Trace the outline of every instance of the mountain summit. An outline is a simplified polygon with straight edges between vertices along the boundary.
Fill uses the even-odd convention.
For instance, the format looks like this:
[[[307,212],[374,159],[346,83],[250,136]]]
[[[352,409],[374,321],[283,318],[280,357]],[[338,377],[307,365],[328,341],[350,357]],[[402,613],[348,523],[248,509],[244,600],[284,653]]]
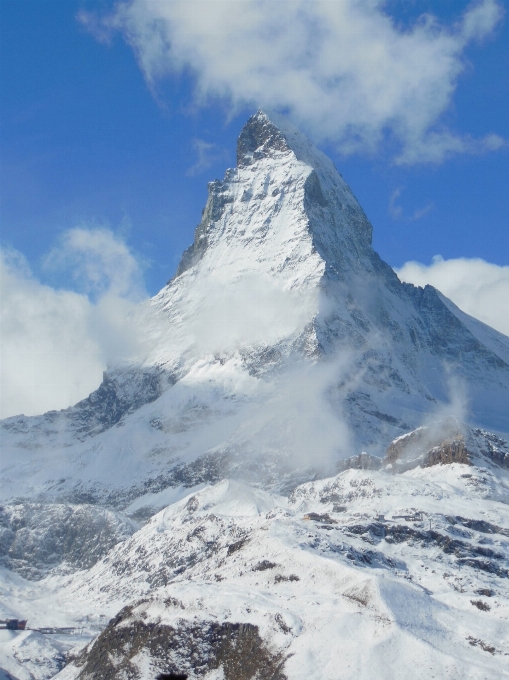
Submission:
[[[240,239],[252,249],[263,243],[268,250],[287,237],[294,245],[298,239],[302,259],[302,247],[309,246],[308,256],[318,254],[325,264],[339,264],[342,257],[361,255],[371,246],[372,227],[354,196],[328,157],[316,149],[302,133],[290,126],[288,122],[275,117],[277,124],[262,111],[258,111],[247,123],[240,134],[237,145],[237,168],[228,171],[223,182],[216,181],[209,184],[209,196],[202,220],[196,231],[194,244],[185,252],[177,271],[178,276],[201,259],[208,244],[227,236],[231,251],[232,238]],[[275,266],[283,273],[296,266],[293,256],[298,253],[288,245],[282,253],[275,249],[267,254],[270,272]],[[243,222],[239,228],[227,220],[233,210]],[[246,231],[246,220],[258,227],[258,231]]]
[[[140,312],[145,340],[144,355],[110,368],[98,390],[71,409],[30,418],[14,416],[2,424],[9,483],[4,486],[3,497],[86,499],[120,507],[145,492],[220,479],[229,474],[264,480],[278,488],[310,477],[361,451],[380,457],[391,440],[430,420],[452,415],[473,426],[506,435],[509,431],[509,339],[465,314],[434,288],[403,284],[371,247],[372,227],[357,200],[330,160],[284,119],[258,111],[246,124],[238,139],[236,168],[227,170],[223,180],[210,182],[207,202],[192,245],[185,252],[174,277]]]

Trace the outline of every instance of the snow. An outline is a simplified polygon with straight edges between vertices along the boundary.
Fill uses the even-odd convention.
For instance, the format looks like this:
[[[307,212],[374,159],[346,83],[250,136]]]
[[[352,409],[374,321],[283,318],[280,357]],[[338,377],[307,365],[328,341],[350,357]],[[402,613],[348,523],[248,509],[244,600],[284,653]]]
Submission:
[[[148,523],[89,570],[70,575],[49,577],[35,585],[7,572],[4,594],[9,616],[31,614],[34,625],[75,625],[84,628],[84,642],[126,603],[149,597],[131,616],[175,626],[179,620],[248,622],[256,625],[274,649],[283,650],[287,656],[284,673],[292,680],[310,677],[333,680],[338,677],[368,679],[379,677],[405,678],[416,663],[417,678],[508,678],[509,632],[509,579],[475,567],[429,538],[388,541],[369,532],[382,513],[387,533],[404,527],[426,537],[429,531],[461,543],[460,551],[482,548],[500,556],[488,558],[502,571],[509,568],[509,474],[501,469],[453,464],[409,471],[397,476],[383,471],[347,470],[336,477],[305,483],[286,498],[230,480],[192,491],[152,517]],[[43,655],[40,641],[26,633],[8,633],[27,643],[3,643],[1,666],[23,679],[16,662],[26,644]],[[507,534],[483,533],[449,522],[448,516],[488,522],[506,530]],[[328,525],[303,519],[307,512],[326,514],[334,521]],[[423,521],[393,519],[397,515],[423,512]],[[56,677],[68,680],[77,676],[72,663]],[[481,611],[470,603],[479,600],[489,603],[490,611]],[[470,639],[499,650],[492,655]],[[490,598],[475,593],[482,588],[494,592]],[[333,512],[338,503],[348,508],[343,512]],[[184,607],[168,605],[169,597]]]
[[[248,622],[258,626],[263,636],[289,656],[284,669],[291,680],[310,677],[323,679],[348,678],[406,678],[411,667],[418,678],[508,678],[509,628],[508,579],[474,569],[433,543],[366,541],[354,527],[372,524],[382,512],[390,525],[426,532],[430,519],[434,532],[458,538],[446,516],[458,516],[482,519],[509,528],[509,495],[502,502],[486,498],[483,490],[476,494],[473,480],[485,478],[487,470],[458,464],[433,468],[417,469],[396,477],[384,472],[349,470],[336,477],[302,485],[288,499],[269,497],[266,493],[228,481],[200,490],[159,513],[127,543],[119,546],[87,574],[78,574],[66,585],[75,602],[96,609],[150,595],[149,603],[138,606],[143,618],[174,626],[179,619]],[[483,535],[466,529],[460,538],[466,545],[489,545],[503,554],[500,564],[508,567],[509,538],[493,534]],[[302,518],[309,511],[329,513],[336,523],[326,526]],[[390,518],[409,511],[423,511],[424,522],[407,522]],[[147,581],[166,568],[169,583],[147,589]],[[335,515],[331,495],[340,496],[349,509]],[[468,637],[500,650],[493,655],[470,643]],[[490,612],[479,611],[470,600],[489,601]],[[475,594],[479,588],[491,588],[495,594],[491,599]],[[493,486],[507,484],[506,472],[492,478]],[[170,596],[181,602],[184,608],[167,606],[162,602]],[[177,555],[182,559],[174,573],[169,555]],[[243,545],[228,555],[227,547],[244,539]],[[256,567],[265,559],[274,566],[261,570]],[[61,678],[75,678],[71,667]],[[299,580],[278,580],[293,575]],[[214,543],[212,552],[202,547]],[[368,554],[372,564],[361,559]]]

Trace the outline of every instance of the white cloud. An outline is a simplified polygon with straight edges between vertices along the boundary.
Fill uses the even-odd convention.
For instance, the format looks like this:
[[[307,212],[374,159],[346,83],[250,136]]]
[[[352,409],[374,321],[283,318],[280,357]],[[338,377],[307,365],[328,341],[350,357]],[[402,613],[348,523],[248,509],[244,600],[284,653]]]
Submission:
[[[119,3],[114,16],[102,22],[100,32],[89,14],[82,13],[78,19],[102,40],[105,28],[120,30],[133,48],[150,87],[167,74],[187,70],[195,75],[197,104],[204,104],[219,96],[234,108],[247,104],[284,110],[298,124],[319,138],[331,140],[344,152],[373,151],[386,139],[397,140],[400,150],[396,160],[400,163],[437,162],[454,153],[479,153],[499,148],[507,143],[493,132],[482,139],[456,135],[441,125],[441,117],[451,104],[459,76],[466,68],[465,49],[470,43],[490,36],[504,13],[499,0],[481,0],[467,7],[462,17],[452,25],[442,25],[430,14],[423,15],[410,29],[398,25],[385,11],[386,0],[343,0],[339,2],[312,0],[279,1],[275,0],[129,0]]]
[[[440,256],[435,256],[430,266],[416,262],[408,262],[399,269],[395,270],[401,280],[419,286],[432,285],[453,301],[463,311],[509,336],[509,266],[499,266],[480,259],[461,258],[445,260]]]
[[[109,229],[76,227],[63,233],[58,244],[44,259],[45,267],[49,269],[63,269],[70,271],[77,287],[92,298],[100,298],[107,294],[135,300],[145,297],[142,271],[139,260],[133,255],[124,241],[117,237]]]
[[[207,292],[206,297],[201,299],[189,319],[189,331],[195,350],[199,354],[232,351],[241,347],[274,344],[293,333],[303,329],[318,308],[319,303],[316,293],[305,290],[283,290],[267,277],[254,273],[245,273],[233,282],[223,283],[213,273],[204,280],[203,287]],[[202,297],[202,291],[198,289],[198,294]]]
[[[70,267],[80,287],[88,294],[56,289],[43,284],[32,275],[29,265],[19,252],[0,251],[0,279],[2,295],[0,299],[1,341],[0,386],[0,417],[22,413],[32,415],[55,409],[65,408],[85,397],[99,386],[105,366],[135,352],[139,343],[137,326],[129,317],[144,294],[140,267],[126,245],[109,231],[78,228],[65,233],[58,248],[54,249],[46,261],[54,265]]]

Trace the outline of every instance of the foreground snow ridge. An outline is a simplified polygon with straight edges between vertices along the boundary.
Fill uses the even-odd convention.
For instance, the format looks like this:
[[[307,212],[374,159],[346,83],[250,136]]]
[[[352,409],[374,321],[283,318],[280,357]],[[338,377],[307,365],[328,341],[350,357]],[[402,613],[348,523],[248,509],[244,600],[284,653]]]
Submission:
[[[11,617],[30,613],[29,627],[36,628],[47,624],[80,628],[81,636],[47,636],[31,631],[4,634],[0,647],[6,672],[21,680],[54,677],[65,680],[152,678],[159,672],[184,672],[192,679],[276,678],[283,680],[354,678],[478,678],[509,678],[509,473],[487,458],[476,463],[417,466],[397,474],[390,463],[379,470],[347,469],[334,477],[298,485],[289,496],[276,495],[230,479],[194,491],[154,515],[142,528],[120,542],[91,568],[69,574],[56,571],[34,584],[15,574],[4,573],[2,607]]]
[[[193,678],[323,678],[433,678],[509,678],[509,513],[507,499],[509,480],[504,471],[456,463],[415,469],[396,476],[389,472],[349,469],[333,478],[302,484],[288,497],[275,496],[229,480],[191,494],[156,514],[146,525],[89,570],[59,582],[58,601],[64,610],[73,611],[78,621],[98,624],[97,613],[118,612],[98,637],[70,654],[70,662],[57,678],[150,678],[162,671],[181,671]],[[57,585],[49,580],[42,586],[48,593]]]

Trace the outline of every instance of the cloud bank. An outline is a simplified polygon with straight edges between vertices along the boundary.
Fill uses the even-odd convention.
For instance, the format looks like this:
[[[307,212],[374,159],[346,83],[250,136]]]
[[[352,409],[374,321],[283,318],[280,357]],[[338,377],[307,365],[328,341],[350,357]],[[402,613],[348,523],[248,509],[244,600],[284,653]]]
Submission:
[[[443,115],[451,104],[459,77],[466,69],[465,49],[473,42],[480,42],[492,34],[504,15],[502,5],[496,0],[480,0],[467,6],[462,16],[450,25],[443,25],[431,14],[423,14],[410,28],[400,25],[387,13],[385,0],[344,0],[340,2],[300,0],[285,1],[269,0],[129,0],[118,4],[115,14],[100,22],[91,14],[82,11],[77,17],[99,40],[104,41],[106,31],[120,30],[134,51],[151,89],[162,78],[171,73],[190,73],[194,76],[196,104],[205,105],[218,97],[233,108],[252,105],[282,110],[319,141],[330,140],[344,153],[373,151],[388,141],[397,144],[396,163],[440,162],[449,155],[459,153],[479,153],[498,149],[507,143],[498,135],[491,133],[480,139],[454,134],[443,123]]]
[[[463,311],[509,336],[509,266],[499,266],[477,258],[473,259],[461,258],[445,260],[437,254],[430,265],[413,262],[408,262],[399,269],[395,270],[401,280],[419,286],[432,285],[453,301]]]
[[[4,249],[0,253],[0,284],[2,292],[0,301],[1,341],[0,384],[0,418],[18,414],[34,415],[53,409],[65,408],[85,397],[99,385],[106,366],[136,351],[139,341],[137,327],[128,318],[144,295],[140,264],[124,243],[109,230],[76,228],[67,231],[46,259],[45,266],[70,269],[80,292],[56,289],[42,283],[33,275],[25,258],[18,252]]]

